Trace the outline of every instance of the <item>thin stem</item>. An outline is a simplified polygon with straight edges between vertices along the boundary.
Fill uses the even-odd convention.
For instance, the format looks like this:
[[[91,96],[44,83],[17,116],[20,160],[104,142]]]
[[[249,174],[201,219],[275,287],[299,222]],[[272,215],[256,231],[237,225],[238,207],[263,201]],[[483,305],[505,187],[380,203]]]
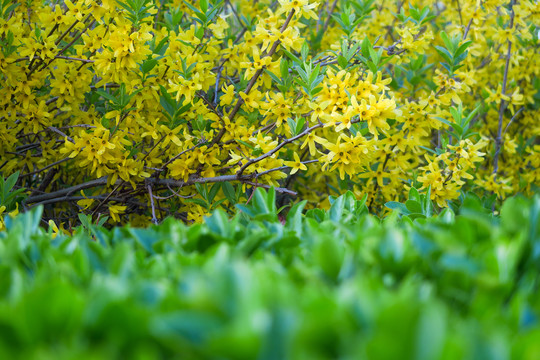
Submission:
[[[332,15],[337,5],[338,1],[339,0],[334,0],[333,4],[332,4],[330,9],[328,12],[328,16],[324,24],[322,31],[323,35],[326,32],[329,26],[329,24],[332,18]]]
[[[156,215],[154,202],[154,198],[152,193],[152,189],[150,183],[149,185],[148,183],[147,188],[150,197],[152,216],[152,220],[151,220],[154,225],[158,225],[158,221]]]
[[[508,130],[510,126],[515,119],[524,109],[523,107],[516,112],[507,125],[503,133],[503,138],[504,136]]]
[[[323,127],[322,123],[313,126],[305,130],[301,133],[293,137],[287,139],[278,145],[273,149],[264,154],[263,154],[256,158],[252,159],[248,161],[241,167],[237,173],[239,177],[246,169],[246,168],[253,164],[271,156],[281,149],[281,148],[290,143],[296,140],[301,138],[317,128]]]
[[[121,181],[105,198],[105,199],[100,202],[92,212],[91,216],[93,217],[95,215],[102,205],[106,203],[109,199],[125,182],[126,181]]]
[[[291,190],[284,188],[278,187],[274,187],[275,191],[288,194],[293,196],[297,196],[297,193]],[[246,181],[243,183],[257,187],[261,187],[266,189],[270,189],[272,187],[269,185],[259,183],[255,183],[250,181]]]
[[[34,175],[44,171],[50,168],[60,164],[67,161],[71,159],[71,158],[68,157],[50,164],[42,168],[29,173],[22,174],[18,177],[21,178]]]

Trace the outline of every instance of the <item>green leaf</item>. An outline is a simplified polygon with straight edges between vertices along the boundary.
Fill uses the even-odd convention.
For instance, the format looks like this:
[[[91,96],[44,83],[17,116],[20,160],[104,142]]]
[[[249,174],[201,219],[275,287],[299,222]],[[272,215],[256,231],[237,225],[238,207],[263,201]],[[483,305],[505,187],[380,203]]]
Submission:
[[[344,248],[340,246],[338,238],[333,238],[327,235],[322,237],[322,238],[315,248],[314,253],[317,263],[320,267],[325,275],[330,279],[335,280],[338,278],[345,256]]]
[[[208,0],[199,0],[199,4],[201,9],[203,13],[207,13],[208,9]]]
[[[114,104],[118,104],[118,99],[107,92],[99,89],[95,91],[100,95]]]
[[[407,209],[410,213],[417,213],[422,214],[423,212],[422,206],[421,205],[419,201],[413,200],[407,200],[405,203],[405,205]]]
[[[442,31],[441,30],[440,35],[446,47],[447,50],[448,48],[449,53],[454,53],[455,51],[453,50],[455,50],[452,42],[446,33],[447,32]],[[450,57],[452,58],[451,54]]]
[[[285,79],[289,77],[289,63],[286,58],[282,57],[280,64],[280,70],[282,78]],[[269,74],[271,74],[275,76],[273,73],[269,72]]]
[[[301,133],[303,129],[306,122],[306,121],[304,117],[301,117],[297,119],[296,125],[294,130],[294,134],[297,135]]]
[[[289,130],[291,134],[296,135],[296,125],[297,125],[295,120],[291,118],[287,118],[287,122],[289,127]]]
[[[424,200],[423,207],[424,211],[423,212],[426,216],[427,217],[431,217],[432,213],[433,205],[432,207],[431,192],[431,184],[428,188],[426,196]]]
[[[369,58],[370,56],[370,49],[372,49],[372,45],[367,37],[362,41],[361,45],[361,49],[362,53],[365,58]]]
[[[369,48],[369,54],[370,58],[375,65],[377,66],[379,62],[379,55],[373,48]]]
[[[227,214],[221,209],[216,209],[210,217],[205,217],[205,221],[210,231],[226,239],[232,238],[234,232],[234,228],[228,218]]]
[[[229,182],[225,182],[223,183],[222,184],[222,189],[224,194],[227,199],[231,204],[235,204],[237,201],[236,194],[233,185]]]
[[[339,55],[337,59],[338,65],[341,66],[342,69],[344,69],[346,68],[348,64],[347,59],[346,59],[341,55]]]
[[[184,202],[189,203],[193,203],[198,205],[206,209],[207,209],[209,205],[208,204],[205,200],[196,198],[191,198],[189,199],[185,199]]]
[[[128,231],[135,239],[148,253],[152,254],[155,252],[153,247],[159,239],[156,235],[156,231],[152,229],[143,229],[129,228]]]
[[[471,111],[464,121],[464,125],[468,124],[474,117],[477,114],[481,107],[481,105],[479,105],[472,111]]]
[[[307,58],[309,54],[309,46],[307,42],[304,42],[301,48],[301,53],[302,61],[305,62],[307,61]]]
[[[329,213],[329,219],[332,221],[339,222],[341,219],[343,214],[344,206],[344,197],[340,196],[333,202],[331,206],[328,215]]]
[[[209,193],[208,194],[208,202],[211,203],[215,200],[214,199],[221,187],[221,183],[215,183],[210,189]]]
[[[244,141],[239,139],[235,139],[235,141],[247,147],[252,150],[256,149],[250,144]]]
[[[276,198],[275,189],[276,188],[272,187],[267,191],[267,204],[268,208],[270,211],[275,213],[276,211]],[[260,193],[264,193],[264,191],[262,188],[258,188],[258,189]]]
[[[160,104],[166,112],[170,117],[171,120],[175,118],[176,110],[176,102],[173,103],[173,100],[168,99],[167,97],[162,95],[160,98]]]
[[[307,200],[304,200],[295,204],[289,211],[287,215],[286,222],[286,226],[290,229],[295,231],[298,237],[302,237],[302,212],[304,208],[307,203]]]
[[[147,60],[142,64],[141,69],[143,73],[148,73],[157,65],[158,61],[159,60],[154,59],[151,59]]]
[[[18,179],[19,175],[19,171],[17,171],[11,175],[6,179],[4,185],[3,183],[3,187],[4,195],[7,195],[14,187]]]
[[[201,310],[189,310],[185,309],[159,315],[151,318],[150,329],[153,337],[164,339],[169,339],[174,342],[183,341],[187,341],[194,344],[204,344],[208,337],[222,326],[222,322],[217,315]]]
[[[447,120],[443,118],[435,116],[432,117],[432,118],[437,120],[451,127],[453,123],[451,123]]]
[[[439,358],[443,352],[445,345],[445,340],[447,332],[447,312],[445,308],[439,304],[430,304],[426,307],[424,307],[422,313],[419,318],[416,333],[415,359],[420,360],[427,360]]]
[[[435,46],[436,51],[441,55],[448,64],[453,64],[453,57],[448,50],[444,48],[439,46]]]
[[[472,43],[472,41],[471,40],[467,40],[458,47],[455,52],[454,55],[456,57],[461,55],[464,54],[467,49]]]
[[[296,64],[300,66],[301,66],[303,62],[297,57],[293,54],[287,50],[283,48],[281,48],[281,51],[283,51],[287,57],[288,57]]]
[[[188,2],[184,0],[185,1],[183,1],[185,5],[197,15],[201,15],[202,13],[195,7]]]
[[[417,189],[413,187],[411,187],[409,191],[409,195],[408,196],[409,200],[420,201],[420,197],[419,193]]]
[[[410,212],[406,205],[402,203],[393,201],[391,201],[386,203],[385,202],[385,207],[398,212],[402,214],[406,215],[410,214]]]

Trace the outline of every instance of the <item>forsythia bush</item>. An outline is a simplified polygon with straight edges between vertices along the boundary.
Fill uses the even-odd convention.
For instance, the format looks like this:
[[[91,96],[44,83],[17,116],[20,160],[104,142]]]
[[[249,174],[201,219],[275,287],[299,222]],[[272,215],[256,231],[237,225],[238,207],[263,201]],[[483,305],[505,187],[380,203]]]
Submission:
[[[26,189],[24,208],[45,204],[45,217],[66,225],[78,212],[115,222],[148,223],[172,215],[196,222],[218,206],[228,210],[254,187],[274,187],[283,195],[279,205],[285,205],[292,195],[309,201],[311,206],[348,189],[366,196],[370,211],[381,212],[386,201],[401,201],[412,186],[427,191],[439,207],[446,207],[467,190],[483,195],[495,194],[500,199],[518,192],[531,193],[539,180],[540,146],[535,139],[539,132],[539,2],[527,0],[396,1],[352,0],[318,2],[306,0],[214,1],[185,2],[177,0],[27,1],[0,0],[0,172],[6,176],[20,171],[16,187]]]

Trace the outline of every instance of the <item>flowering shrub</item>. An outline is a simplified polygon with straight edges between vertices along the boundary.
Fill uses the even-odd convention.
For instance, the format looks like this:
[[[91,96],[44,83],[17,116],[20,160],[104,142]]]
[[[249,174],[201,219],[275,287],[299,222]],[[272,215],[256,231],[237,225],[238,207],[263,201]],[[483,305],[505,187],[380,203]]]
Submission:
[[[107,215],[112,222],[148,223],[172,214],[187,221],[198,221],[217,206],[229,210],[242,197],[248,198],[252,187],[274,187],[283,195],[279,205],[285,205],[291,196],[309,200],[310,207],[347,189],[367,196],[367,204],[372,212],[382,212],[386,202],[403,200],[412,186],[428,193],[438,207],[446,207],[466,190],[501,198],[519,192],[531,193],[539,179],[538,110],[539,71],[538,38],[539,2],[527,1],[416,1],[411,3],[364,0],[317,2],[306,0],[215,1],[183,2],[178,0],[26,1],[0,0],[0,157],[0,171],[6,176],[20,170],[17,186],[27,188],[26,208],[44,203],[46,216],[65,223],[80,211],[95,217]]]

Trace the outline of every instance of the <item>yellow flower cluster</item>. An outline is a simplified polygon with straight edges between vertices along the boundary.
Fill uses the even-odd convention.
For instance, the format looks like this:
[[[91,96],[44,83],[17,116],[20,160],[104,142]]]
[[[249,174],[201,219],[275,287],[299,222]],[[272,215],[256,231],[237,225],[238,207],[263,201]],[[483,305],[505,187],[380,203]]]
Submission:
[[[113,223],[133,220],[142,225],[172,215],[188,221],[198,221],[218,205],[229,211],[240,196],[250,197],[246,188],[276,186],[281,193],[295,194],[315,207],[328,197],[350,189],[368,195],[371,211],[380,211],[386,201],[404,199],[410,186],[431,188],[431,197],[442,208],[465,191],[496,193],[500,198],[519,192],[533,192],[540,179],[538,146],[540,73],[539,40],[540,4],[536,1],[419,0],[415,1],[351,0],[329,3],[310,0],[249,1],[109,0],[59,1],[3,1],[0,10],[0,173],[5,176],[20,170],[20,185],[29,189],[26,205],[48,204],[46,215],[60,224],[76,212],[108,216]]]
[[[431,188],[432,197],[441,208],[446,206],[445,201],[458,198],[460,194],[459,191],[467,180],[475,179],[471,173],[476,169],[475,162],[483,162],[483,157],[485,153],[478,151],[486,146],[486,142],[483,141],[473,144],[469,139],[460,141],[456,146],[447,145],[449,151],[437,156],[433,157],[426,155],[426,161],[428,165],[420,168],[423,174],[416,179],[422,184],[422,188]],[[491,191],[493,189],[486,189]]]

